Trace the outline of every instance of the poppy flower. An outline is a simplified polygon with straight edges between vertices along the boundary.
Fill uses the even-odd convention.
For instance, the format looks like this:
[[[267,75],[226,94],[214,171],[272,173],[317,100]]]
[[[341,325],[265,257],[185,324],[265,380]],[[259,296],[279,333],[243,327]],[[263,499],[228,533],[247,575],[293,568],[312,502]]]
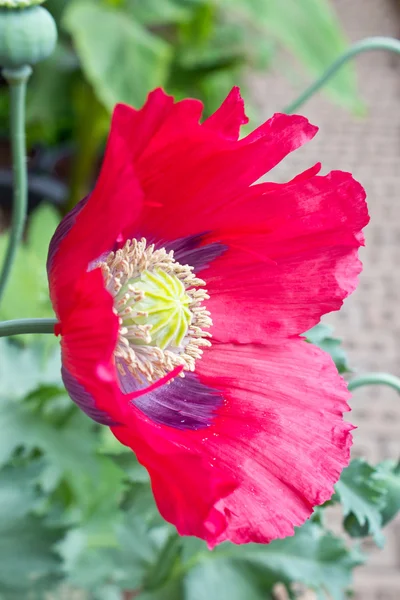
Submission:
[[[115,108],[101,173],[92,192],[61,222],[50,244],[48,266],[51,298],[59,322],[55,332],[61,335],[62,377],[72,399],[94,420],[110,427],[117,439],[132,449],[149,473],[156,502],[163,517],[175,525],[179,533],[198,536],[212,546],[227,539],[235,543],[266,542],[289,535],[312,514],[313,507],[329,499],[342,470],[348,464],[352,425],[343,421],[349,394],[329,355],[308,343],[301,334],[319,322],[321,315],[340,308],[344,298],[355,288],[361,267],[356,251],[363,242],[361,231],[368,221],[364,189],[347,173],[336,171],[320,177],[318,164],[286,183],[256,182],[290,153],[312,138],[318,130],[303,117],[277,114],[250,134],[239,140],[240,126],[247,122],[239,92],[235,87],[214,115],[201,122],[202,104],[193,98],[177,102],[159,89],[151,93],[141,111],[122,104]]]

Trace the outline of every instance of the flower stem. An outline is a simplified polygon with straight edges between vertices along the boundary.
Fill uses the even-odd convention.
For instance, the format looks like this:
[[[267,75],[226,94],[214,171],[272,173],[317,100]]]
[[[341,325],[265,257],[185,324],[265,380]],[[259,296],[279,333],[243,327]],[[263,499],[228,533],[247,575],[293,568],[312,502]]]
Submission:
[[[394,38],[386,37],[369,37],[355,43],[343,54],[313,83],[295,100],[282,111],[289,114],[295,111],[320,89],[324,86],[329,79],[331,79],[342,66],[354,57],[364,52],[372,50],[385,50],[400,54],[400,41]]]
[[[400,393],[400,378],[393,375],[381,372],[372,372],[353,379],[348,384],[348,388],[350,392],[360,387],[371,385],[385,385],[391,387]]]
[[[4,337],[25,334],[54,334],[54,328],[57,323],[57,319],[21,319],[17,320],[12,320],[0,322],[0,337]]]
[[[11,137],[14,180],[14,190],[11,231],[7,250],[0,277],[0,301],[4,292],[24,229],[27,209],[27,177],[25,131],[25,99],[27,82],[32,71],[29,65],[12,69],[3,69],[2,73],[10,87]]]

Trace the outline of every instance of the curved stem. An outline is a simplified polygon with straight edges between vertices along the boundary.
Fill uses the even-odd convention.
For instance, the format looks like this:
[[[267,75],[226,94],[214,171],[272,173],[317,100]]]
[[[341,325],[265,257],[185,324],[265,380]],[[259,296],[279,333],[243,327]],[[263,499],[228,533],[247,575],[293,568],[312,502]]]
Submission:
[[[12,69],[3,69],[2,73],[10,87],[11,138],[14,181],[14,191],[11,230],[9,242],[0,277],[0,301],[4,292],[14,262],[17,249],[23,233],[27,209],[27,177],[25,131],[25,99],[27,82],[32,71],[29,66]]]
[[[348,388],[350,392],[360,387],[371,385],[385,385],[391,387],[400,393],[400,378],[390,374],[378,372],[374,372],[372,373],[368,373],[359,377],[355,378],[348,383]]]
[[[359,41],[353,44],[346,52],[333,62],[331,66],[294,101],[285,108],[283,112],[288,114],[292,113],[324,86],[327,81],[332,78],[342,66],[354,57],[364,52],[372,50],[384,50],[400,54],[400,41],[394,38],[386,37],[370,37]]]
[[[0,337],[4,337],[25,334],[54,334],[54,328],[57,323],[57,319],[21,319],[17,320],[13,320],[0,322]]]

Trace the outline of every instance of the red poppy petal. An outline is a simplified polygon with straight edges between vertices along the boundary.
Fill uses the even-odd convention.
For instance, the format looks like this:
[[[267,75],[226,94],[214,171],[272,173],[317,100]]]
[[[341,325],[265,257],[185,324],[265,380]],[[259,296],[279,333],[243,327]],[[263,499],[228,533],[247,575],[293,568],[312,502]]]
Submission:
[[[207,237],[206,242],[219,241],[230,248],[199,274],[206,281],[210,299],[207,304],[213,319],[213,337],[221,341],[252,342],[265,342],[270,336],[301,334],[317,323],[323,314],[339,309],[345,297],[354,290],[361,265],[357,257],[357,250],[363,241],[361,230],[369,221],[363,188],[347,173],[333,172],[326,176],[295,180],[292,184],[280,185],[263,184],[251,188],[245,200],[232,207],[230,221]]]
[[[88,397],[92,396],[95,410],[106,412],[114,422],[121,422],[127,409],[126,405],[122,401],[122,395],[119,389],[113,359],[113,355],[118,337],[119,321],[113,309],[113,298],[105,288],[102,274],[100,268],[83,274],[75,284],[74,308],[62,322],[61,327],[61,335],[62,361],[64,367],[83,389]]]
[[[124,108],[120,106],[115,109],[105,157],[100,175],[95,188],[82,208],[76,215],[72,226],[66,233],[52,255],[49,276],[52,301],[57,314],[61,319],[71,309],[73,296],[71,289],[78,277],[88,269],[88,265],[104,253],[113,249],[116,241],[127,229],[131,229],[141,209],[142,201],[142,192],[134,172],[132,161],[126,160],[129,155],[129,142],[134,136],[134,129],[124,130],[125,120]]]
[[[233,140],[238,140],[241,126],[248,123],[249,120],[245,113],[245,109],[243,100],[240,94],[240,90],[238,87],[234,87],[217,111],[214,113],[204,121],[203,126],[213,129],[223,135],[228,139]]]
[[[318,130],[303,117],[277,114],[250,135],[238,142],[228,140],[208,127],[198,125],[192,117],[190,108],[182,106],[180,118],[185,125],[181,127],[176,120],[174,136],[171,132],[169,138],[160,131],[136,165],[137,172],[145,195],[145,204],[138,229],[146,235],[166,241],[210,230],[210,215],[217,214],[220,206],[226,213],[226,207],[232,199],[247,192],[248,187],[277,164],[288,154],[312,138]],[[218,223],[222,225],[222,217]]]
[[[352,426],[342,421],[342,413],[348,409],[346,401],[349,395],[345,384],[338,374],[329,356],[301,339],[293,339],[278,345],[264,346],[214,344],[198,363],[197,373],[204,384],[219,390],[224,394],[226,401],[214,423],[207,430],[184,431],[156,425],[142,416],[123,427],[112,427],[113,432],[121,442],[131,447],[150,473],[156,501],[163,516],[176,525],[181,534],[195,535],[206,539],[210,546],[225,540],[241,543],[252,541],[265,542],[292,534],[294,526],[300,525],[310,516],[313,506],[329,499],[341,471],[348,463]]]

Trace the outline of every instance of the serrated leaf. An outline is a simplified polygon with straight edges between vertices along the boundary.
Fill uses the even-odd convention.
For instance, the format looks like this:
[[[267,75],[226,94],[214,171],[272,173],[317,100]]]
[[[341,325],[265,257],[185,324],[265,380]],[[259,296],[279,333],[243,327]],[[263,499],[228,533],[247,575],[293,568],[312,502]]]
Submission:
[[[51,351],[43,341],[35,341],[27,347],[24,347],[3,337],[0,341],[0,399],[8,400],[14,398],[20,398],[32,392],[41,385],[54,385],[58,387],[61,385],[61,377],[60,372],[61,366],[60,351]]]
[[[387,490],[383,481],[375,469],[362,459],[353,459],[350,464],[342,473],[340,480],[335,486],[336,494],[333,500],[339,500],[342,506],[345,519],[344,522],[345,529],[352,535],[354,532],[354,522],[356,522],[360,528],[364,528],[368,534],[373,536],[375,541],[379,546],[383,546],[384,540],[383,534],[381,530],[382,524],[382,517],[381,512],[385,505],[385,497]]]
[[[334,361],[339,373],[350,373],[351,369],[349,366],[347,355],[342,346],[342,340],[333,337],[333,327],[320,323],[315,326],[304,334],[309,342],[317,346],[329,354]]]
[[[88,536],[86,526],[70,532],[58,548],[65,561],[65,569],[69,580],[72,584],[95,591],[102,588],[106,583],[124,589],[142,589],[146,580],[147,573],[152,572],[165,546],[152,536],[149,528],[140,512],[130,511],[126,513],[119,513],[121,518],[118,523],[114,523],[114,542],[105,546],[99,545]]]
[[[347,589],[351,581],[352,571],[355,567],[363,562],[363,558],[357,549],[348,549],[342,539],[324,530],[316,523],[308,522],[302,527],[296,529],[294,536],[280,540],[276,540],[265,546],[253,544],[240,547],[223,544],[210,553],[203,544],[204,549],[193,556],[186,556],[189,563],[198,563],[188,575],[188,589],[192,588],[187,600],[217,600],[250,598],[255,599],[268,597],[268,593],[277,582],[285,584],[287,588],[293,583],[301,583],[319,593],[323,599],[345,600]],[[220,560],[224,570],[232,575],[232,580],[237,583],[228,589],[232,596],[224,596],[223,588],[217,586]],[[199,545],[188,542],[195,551]],[[241,595],[235,595],[236,586],[241,591]],[[202,595],[202,589],[207,589],[208,595]],[[207,576],[214,584],[207,584]]]
[[[8,467],[0,472],[0,598],[6,598],[19,597],[30,598],[37,587],[41,586],[45,583],[47,588],[58,579],[60,572],[60,564],[56,554],[53,549],[54,544],[62,534],[62,530],[46,527],[43,519],[30,513],[36,507],[38,500],[38,494],[32,484],[37,479],[38,471],[35,464],[27,467],[17,468]]]
[[[72,37],[77,52],[85,75],[92,85],[99,100],[111,110],[117,102],[125,102],[136,107],[142,106],[148,92],[154,88],[165,84],[168,74],[171,56],[168,44],[150,33],[125,12],[107,7],[96,2],[78,0],[69,4],[64,14],[63,25]]]
[[[23,448],[26,454],[36,450],[42,451],[46,467],[42,475],[44,487],[48,490],[55,488],[62,480],[66,481],[81,512],[90,514],[93,521],[97,518],[101,521],[104,515],[101,511],[110,512],[109,503],[115,507],[122,490],[123,472],[108,457],[96,455],[96,449],[98,442],[92,422],[80,411],[75,411],[61,427],[55,427],[53,423],[45,420],[40,412],[36,413],[24,404],[15,401],[3,403],[0,415],[0,465],[7,463],[17,448]]]
[[[399,464],[392,460],[387,460],[377,465],[374,470],[373,479],[378,482],[384,491],[382,495],[382,502],[379,508],[381,519],[381,527],[383,527],[396,516],[400,509],[400,469]],[[361,524],[352,513],[345,519],[345,528],[352,537],[364,537],[370,534],[370,528],[368,522]]]

